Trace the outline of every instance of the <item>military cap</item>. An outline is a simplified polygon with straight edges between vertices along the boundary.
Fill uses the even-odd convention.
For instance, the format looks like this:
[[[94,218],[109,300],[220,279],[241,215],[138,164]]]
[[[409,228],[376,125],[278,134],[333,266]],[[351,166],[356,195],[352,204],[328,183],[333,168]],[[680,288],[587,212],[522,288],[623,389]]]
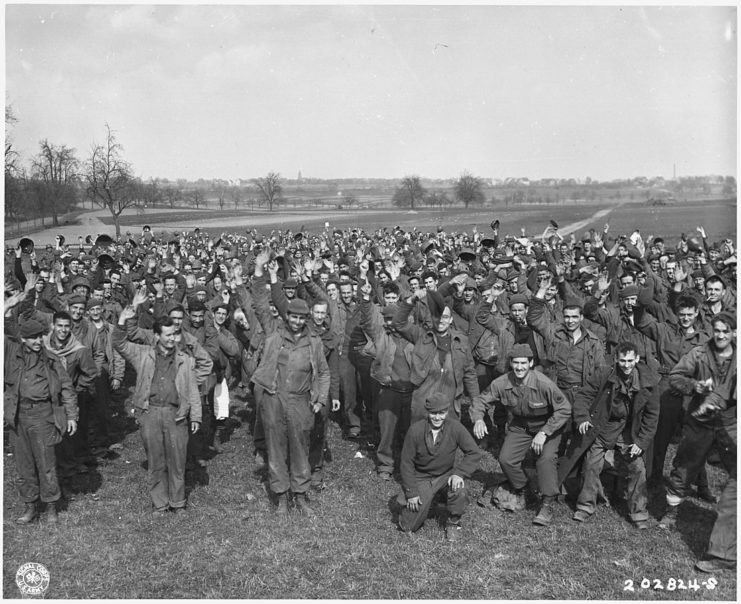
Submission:
[[[509,359],[526,357],[527,358],[533,358],[533,353],[531,348],[529,344],[515,344],[512,348],[509,354]]]
[[[619,293],[619,298],[626,298],[632,296],[638,296],[640,292],[640,288],[634,285],[630,285],[622,289]]]
[[[292,299],[289,303],[287,309],[287,314],[300,315],[304,315],[304,316],[309,314],[309,308],[305,300],[301,299]]]
[[[451,402],[450,397],[449,397],[441,393],[433,393],[427,397],[425,404],[425,410],[431,413],[441,412],[450,410]]]
[[[45,334],[47,330],[43,324],[33,318],[21,324],[19,332],[22,338],[35,338]]]

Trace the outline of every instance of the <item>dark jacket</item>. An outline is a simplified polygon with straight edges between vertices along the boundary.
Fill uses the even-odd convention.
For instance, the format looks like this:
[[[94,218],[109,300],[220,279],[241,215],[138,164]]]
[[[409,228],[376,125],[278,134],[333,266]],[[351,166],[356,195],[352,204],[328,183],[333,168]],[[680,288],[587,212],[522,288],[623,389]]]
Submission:
[[[618,379],[616,365],[598,369],[591,379],[576,393],[573,408],[574,423],[577,427],[588,420],[593,426],[583,435],[574,429],[567,453],[559,460],[559,482],[563,481],[596,439],[609,420],[613,391]],[[660,408],[658,382],[658,375],[647,367],[639,365],[633,370],[639,372],[639,391],[635,394],[631,408],[631,434],[633,442],[645,452],[648,448],[656,432]]]

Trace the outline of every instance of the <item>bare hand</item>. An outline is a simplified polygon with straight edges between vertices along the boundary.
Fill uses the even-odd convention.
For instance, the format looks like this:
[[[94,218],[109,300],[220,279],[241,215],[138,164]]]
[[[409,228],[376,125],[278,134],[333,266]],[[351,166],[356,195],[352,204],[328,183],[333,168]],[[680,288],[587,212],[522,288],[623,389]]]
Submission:
[[[407,500],[407,508],[414,512],[418,511],[421,504],[420,496],[416,496]]]
[[[200,423],[194,421],[190,423],[191,431],[192,434],[194,434],[198,432],[200,427]]]
[[[332,407],[331,411],[336,412],[340,410],[341,403],[339,399],[332,399]]]
[[[71,436],[75,434],[77,430],[77,421],[75,420],[69,420],[68,418],[67,423],[67,433]]]
[[[315,414],[319,413],[322,409],[323,405],[321,404],[323,403],[317,402],[312,405],[312,410],[314,414]]]
[[[460,476],[456,475],[451,475],[448,480],[448,484],[451,490],[455,492],[459,489],[464,487],[464,480]]]
[[[488,430],[484,421],[482,420],[478,420],[474,423],[473,430],[474,435],[477,439],[481,439],[488,434]]]
[[[115,378],[113,379],[112,379],[110,384],[111,390],[116,391],[120,388],[121,384],[121,380]]]
[[[591,428],[594,426],[588,421],[586,421],[579,424],[578,429],[579,433],[583,435]]]
[[[538,432],[531,443],[531,447],[536,454],[540,455],[543,449],[543,445],[546,443],[547,435],[543,432]]]

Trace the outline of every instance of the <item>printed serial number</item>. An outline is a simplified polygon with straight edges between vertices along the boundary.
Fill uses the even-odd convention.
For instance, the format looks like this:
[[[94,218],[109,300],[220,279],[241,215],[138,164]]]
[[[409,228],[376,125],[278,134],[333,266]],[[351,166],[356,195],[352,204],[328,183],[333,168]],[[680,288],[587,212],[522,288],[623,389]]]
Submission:
[[[702,588],[709,590],[713,590],[718,586],[718,581],[713,577],[700,581],[695,578],[686,581],[682,579],[668,578],[665,582],[660,579],[651,579],[643,577],[638,583],[631,579],[625,579],[623,591],[633,592],[637,589],[646,590],[664,590],[668,591],[683,590],[691,590],[696,591]]]

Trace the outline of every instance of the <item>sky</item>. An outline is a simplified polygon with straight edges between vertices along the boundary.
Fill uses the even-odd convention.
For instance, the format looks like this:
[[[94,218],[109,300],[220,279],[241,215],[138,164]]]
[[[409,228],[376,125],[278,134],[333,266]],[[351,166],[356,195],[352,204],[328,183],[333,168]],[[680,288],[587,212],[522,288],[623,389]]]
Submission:
[[[428,178],[455,178],[465,171],[484,178],[625,178],[679,175],[737,174],[737,18],[735,6],[531,6],[275,5],[261,6],[5,4],[5,97],[17,119],[7,133],[26,163],[38,152],[40,140],[75,148],[79,159],[88,159],[92,142],[103,142],[108,123],[136,174],[144,178],[253,178],[275,171],[286,177],[347,178],[397,178],[413,174]]]

